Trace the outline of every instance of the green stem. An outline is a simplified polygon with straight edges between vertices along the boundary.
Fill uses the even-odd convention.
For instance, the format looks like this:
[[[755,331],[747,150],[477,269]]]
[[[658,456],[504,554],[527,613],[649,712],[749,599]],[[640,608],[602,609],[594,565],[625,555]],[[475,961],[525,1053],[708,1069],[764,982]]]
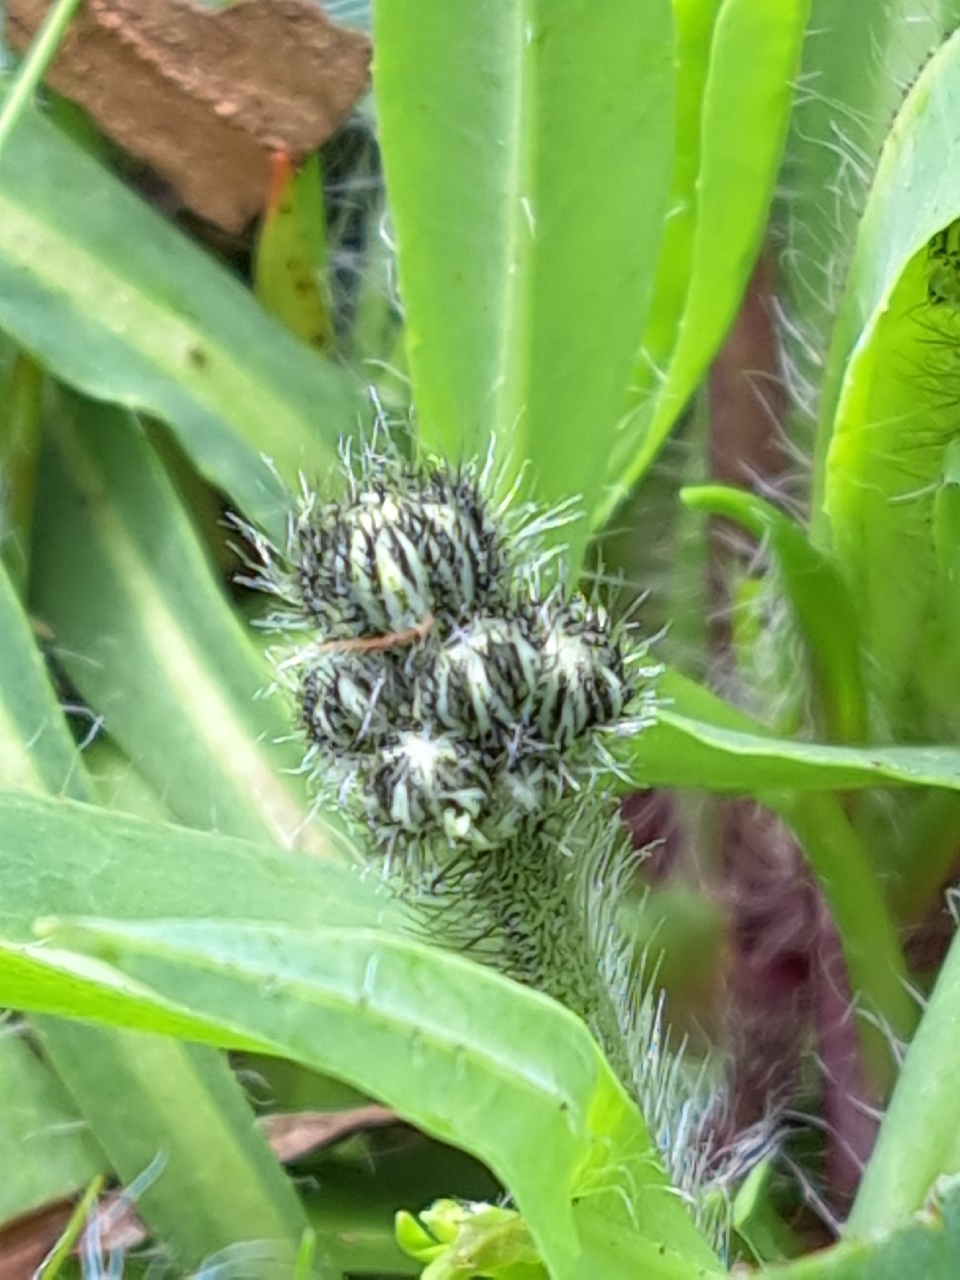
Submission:
[[[58,0],[48,12],[17,73],[0,109],[0,151],[3,148],[30,98],[42,79],[59,46],[68,25],[80,4],[80,0]]]
[[[919,1010],[909,991],[909,976],[892,917],[867,853],[836,795],[819,792],[761,794],[756,799],[780,815],[795,834],[817,878],[838,931],[852,991],[880,1025],[861,1019],[859,1029],[865,1065],[878,1096],[885,1097],[896,1075],[887,1030],[900,1039],[908,1039],[916,1026]],[[659,691],[678,710],[732,730],[764,733],[763,727],[704,688],[669,671],[660,678]]]
[[[763,797],[763,802],[780,814],[796,836],[818,880],[838,932],[852,992],[872,1018],[860,1018],[858,1026],[865,1068],[880,1100],[886,1097],[897,1075],[890,1039],[908,1040],[919,1019],[919,1005],[909,992],[909,976],[894,924],[868,856],[837,797],[820,792],[802,795]]]
[[[681,499],[687,507],[731,520],[765,545],[778,564],[782,590],[793,611],[806,646],[822,730],[830,741],[854,744],[866,741],[867,723],[866,696],[857,631],[857,619],[851,597],[835,564],[810,545],[802,529],[787,515],[757,495],[725,485],[709,484],[681,489]]]
[[[932,791],[923,797],[906,818],[899,838],[893,842],[883,870],[891,875],[887,896],[896,918],[906,924],[916,922],[934,903],[960,853],[960,795],[954,792]]]
[[[960,1091],[957,1087],[957,1047],[960,1042],[960,940],[954,939],[906,1059],[846,1229],[848,1234],[858,1238],[889,1229],[896,1221],[922,1209],[935,1181],[943,1175],[960,1172]]]
[[[12,536],[2,539],[2,556],[18,591],[24,591],[28,575],[39,435],[41,401],[44,374],[42,368],[32,357],[21,351],[15,357],[9,383],[7,403],[4,411],[0,410],[0,472],[5,482],[1,496]]]
[[[89,1214],[96,1204],[105,1183],[104,1175],[97,1175],[88,1186],[75,1208],[60,1237],[35,1273],[37,1280],[56,1280],[60,1275],[65,1265],[69,1263],[75,1248],[86,1226]]]

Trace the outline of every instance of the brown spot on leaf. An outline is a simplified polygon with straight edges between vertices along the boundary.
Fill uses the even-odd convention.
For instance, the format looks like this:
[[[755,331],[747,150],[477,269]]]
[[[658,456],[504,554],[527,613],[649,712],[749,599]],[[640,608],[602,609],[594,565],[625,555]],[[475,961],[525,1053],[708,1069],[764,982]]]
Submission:
[[[52,88],[84,106],[104,132],[172,185],[191,209],[229,231],[240,231],[265,204],[270,178],[270,152],[279,148],[297,159],[314,151],[339,127],[368,83],[370,46],[364,34],[332,24],[314,0],[243,0],[222,11],[202,10],[188,0],[88,0],[73,22],[47,77]],[[25,50],[49,7],[47,0],[7,0],[6,38],[15,49]]]

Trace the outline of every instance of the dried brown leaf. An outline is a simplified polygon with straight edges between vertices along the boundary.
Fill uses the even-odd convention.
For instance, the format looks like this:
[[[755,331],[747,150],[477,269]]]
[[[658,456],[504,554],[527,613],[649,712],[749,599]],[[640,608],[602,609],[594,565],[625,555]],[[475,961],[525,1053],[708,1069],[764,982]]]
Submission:
[[[107,135],[169,182],[191,209],[229,231],[239,231],[263,206],[268,192],[270,152],[282,149],[297,159],[315,150],[339,127],[368,82],[370,47],[364,34],[334,25],[313,0],[244,0],[221,11],[202,10],[188,0],[88,0],[71,26],[47,77],[51,87],[84,107]],[[28,45],[49,6],[48,0],[6,0],[7,40],[19,51]]]
[[[396,1114],[382,1106],[372,1104],[341,1112],[312,1111],[295,1113],[276,1113],[262,1117],[258,1122],[277,1158],[283,1163],[289,1163],[315,1150],[332,1145],[358,1133],[399,1123]]]
[[[280,1163],[290,1163],[317,1149],[333,1145],[357,1133],[400,1123],[395,1113],[382,1106],[372,1104],[344,1111],[330,1112],[314,1111],[270,1114],[261,1118],[258,1124]],[[32,1275],[61,1235],[73,1210],[72,1200],[61,1200],[36,1212],[0,1226],[0,1280],[25,1280]],[[90,1226],[95,1224],[100,1247],[105,1250],[134,1248],[146,1240],[148,1234],[132,1202],[120,1191],[104,1195],[92,1213]]]
[[[74,1204],[68,1199],[63,1199],[29,1214],[3,1224],[0,1228],[0,1280],[26,1280],[31,1277],[58,1240],[72,1214]]]

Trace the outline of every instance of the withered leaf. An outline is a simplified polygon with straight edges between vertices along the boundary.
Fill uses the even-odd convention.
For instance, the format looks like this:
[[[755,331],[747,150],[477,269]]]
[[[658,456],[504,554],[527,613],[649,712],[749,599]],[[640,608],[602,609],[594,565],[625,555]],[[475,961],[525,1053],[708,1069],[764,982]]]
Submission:
[[[32,1276],[57,1241],[71,1216],[74,1204],[65,1198],[15,1220],[4,1223],[0,1229],[0,1280],[24,1280]]]
[[[331,1112],[313,1111],[265,1115],[257,1123],[280,1163],[292,1162],[316,1149],[333,1145],[356,1133],[400,1123],[395,1113],[382,1106],[371,1104],[343,1111]],[[56,1241],[70,1216],[73,1206],[70,1200],[62,1200],[46,1208],[0,1227],[0,1280],[23,1280],[31,1275]],[[133,1203],[120,1191],[103,1195],[90,1218],[96,1218],[97,1234],[102,1250],[131,1249],[143,1243],[148,1235]]]
[[[339,127],[367,85],[371,47],[365,34],[333,25],[314,0],[244,0],[219,11],[205,10],[186,0],[87,0],[71,25],[47,76],[50,87],[84,107],[107,135],[169,182],[192,210],[229,231],[239,232],[266,202],[271,151],[282,150],[297,159],[313,151]],[[6,0],[6,38],[15,49],[25,50],[49,7],[48,0]]]
[[[277,1158],[283,1163],[290,1163],[317,1149],[333,1145],[357,1133],[400,1123],[395,1113],[380,1105],[371,1104],[340,1112],[311,1111],[294,1113],[276,1113],[263,1116],[258,1122]]]

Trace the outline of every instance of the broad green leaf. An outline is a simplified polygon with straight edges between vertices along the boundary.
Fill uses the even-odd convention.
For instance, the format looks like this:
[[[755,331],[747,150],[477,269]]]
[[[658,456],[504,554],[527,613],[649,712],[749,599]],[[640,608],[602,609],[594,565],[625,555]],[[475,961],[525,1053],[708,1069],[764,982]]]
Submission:
[[[39,916],[96,914],[128,919],[168,917],[205,917],[215,907],[217,918],[259,920],[307,928],[326,903],[341,919],[368,924],[393,917],[393,909],[371,880],[327,861],[293,855],[272,846],[145,821],[84,804],[0,790],[0,916],[5,938],[30,939],[33,921]]]
[[[232,1181],[222,1180],[216,1194],[194,1196],[186,1210],[171,1182],[156,1192],[144,1211],[151,1228],[162,1231],[169,1246],[196,1261],[228,1240],[222,1228],[225,1213],[229,1222],[235,1197],[240,1195],[251,1232],[278,1234],[275,1204],[286,1197],[289,1222],[284,1232],[292,1243],[303,1227],[284,1175],[268,1158],[261,1136],[238,1122],[237,1112],[247,1109],[240,1088],[211,1050],[185,1050],[169,1040],[150,1045],[138,1036],[49,1019],[43,1022],[47,1054],[70,1085],[80,1112],[117,1171],[132,1180],[161,1145],[173,1166],[193,1166],[200,1137],[207,1166],[231,1167]],[[112,892],[150,904],[150,872],[163,881],[171,872],[169,827],[146,827],[154,844],[141,867],[135,864],[136,831],[113,846],[113,865],[98,886],[96,864],[105,851],[96,838],[107,815],[95,809],[36,799],[12,795],[0,818],[0,879],[6,883],[2,908],[10,932],[30,936],[32,918],[78,895],[94,911]],[[88,796],[91,788],[46,679],[41,660],[12,592],[0,577],[0,632],[4,645],[4,662],[0,667],[0,705],[7,710],[0,750],[30,765],[32,787]],[[34,1060],[29,1074],[38,1092],[34,1150],[42,1152],[47,1134],[40,1109],[46,1069]],[[34,1168],[29,1146],[25,1155],[3,1161],[20,1176],[7,1178],[11,1192],[24,1184]],[[15,1100],[27,1083],[5,1075],[2,1094],[10,1123],[16,1118]],[[69,1146],[63,1145],[62,1171],[76,1180],[63,1192],[73,1192],[92,1172],[74,1167]],[[62,831],[59,843],[54,829],[72,812],[92,819],[84,840],[77,829]],[[15,985],[0,978],[0,1005],[19,1007]],[[163,1135],[148,1126],[146,1119],[163,1106]],[[197,847],[185,862],[203,875]],[[221,865],[221,881],[235,873],[236,863],[228,854],[229,870]],[[29,907],[18,923],[15,917],[16,902]]]
[[[58,1080],[27,1044],[21,1032],[9,1024],[0,1031],[0,1142],[0,1158],[5,1172],[0,1184],[0,1223],[4,1223],[65,1197],[69,1197],[104,1170],[102,1157]]]
[[[237,1111],[247,1107],[225,1064],[208,1050],[190,1050],[190,1061],[182,1061],[184,1051],[167,1040],[157,1043],[147,1062],[143,1038],[90,1027],[77,1027],[61,1021],[46,1022],[46,1051],[62,1070],[72,1071],[71,1082],[81,1112],[114,1160],[122,1151],[157,1149],[159,1139],[138,1122],[166,1098],[162,1144],[174,1166],[195,1163],[198,1136],[204,1134],[203,1158],[231,1170],[232,1180],[219,1186],[219,1200],[196,1195],[185,1213],[179,1194],[159,1196],[144,1209],[148,1224],[164,1231],[168,1246],[197,1262],[225,1239],[217,1216],[233,1210],[235,1191],[242,1188],[247,1230],[262,1234],[282,1234],[276,1204],[285,1202],[289,1221],[282,1231],[294,1243],[305,1223],[283,1173],[276,1167],[246,1112],[246,1132],[237,1122]],[[23,628],[8,607],[3,628],[16,643],[11,657],[21,663],[21,672],[4,667],[4,702],[19,718],[22,731],[26,715],[43,715],[28,738],[21,733],[21,753],[36,770],[38,784],[87,795],[87,785],[55,704],[42,677],[36,647],[23,645]],[[42,898],[49,885],[36,865],[29,872],[37,876]],[[118,1103],[121,1098],[136,1112],[121,1120]],[[4,985],[4,1002],[16,1004],[14,988]],[[203,1087],[203,1076],[217,1075],[217,1088]],[[49,724],[52,753],[41,733]],[[5,748],[17,735],[3,734]],[[77,871],[82,880],[90,868]],[[22,891],[24,875],[17,877]],[[36,1064],[38,1080],[43,1068]]]
[[[857,621],[849,593],[834,564],[811,546],[801,528],[781,511],[751,492],[718,485],[709,485],[681,490],[682,501],[695,509],[731,519],[766,546],[776,565],[778,584],[793,609],[806,645],[823,727],[831,741],[862,742],[866,737],[866,714],[864,685],[857,634]]]
[[[78,1099],[114,1170],[124,1183],[132,1183],[159,1156],[155,1173],[137,1201],[140,1212],[185,1267],[194,1267],[216,1250],[245,1241],[271,1242],[281,1257],[291,1257],[308,1222],[289,1180],[283,1175],[224,1056],[206,1048],[161,1037],[97,1028],[98,1055],[113,1048],[109,1090],[105,1089],[100,1056],[90,1057],[90,1027],[48,1018],[35,1019],[50,1058],[64,1084]]]
[[[49,947],[26,948],[18,957],[38,971],[32,999],[41,1004],[50,997],[50,982],[74,970],[79,984],[124,982],[129,998],[121,1017],[163,1020],[165,1015],[197,1016],[197,1038],[208,1039],[220,1025],[224,1043],[253,1043],[349,1081],[431,1134],[477,1155],[508,1185],[553,1277],[636,1275],[627,1258],[601,1266],[590,1241],[579,1235],[572,1200],[585,1196],[613,1228],[631,1223],[641,1238],[678,1250],[695,1273],[716,1274],[720,1267],[665,1180],[642,1121],[581,1021],[559,1005],[472,962],[382,930],[339,925],[327,910],[307,933],[273,928],[170,921],[153,925],[91,921],[44,928]]]
[[[620,1276],[634,1280],[704,1280],[719,1273],[714,1260],[693,1259],[666,1236],[634,1230],[620,1223],[612,1223],[586,1198],[576,1205],[575,1216],[584,1248],[577,1280],[592,1280],[596,1277]],[[724,1268],[719,1274],[726,1276],[728,1272]]]
[[[245,515],[282,534],[286,489],[301,470],[323,482],[334,465],[336,437],[356,429],[360,402],[348,377],[305,348],[266,315],[237,281],[40,115],[26,112],[0,156],[0,326],[49,370],[92,397],[147,411],[168,423],[205,476],[231,496]],[[279,475],[263,461],[271,458]]]
[[[258,697],[271,681],[269,672],[228,602],[170,480],[138,423],[124,412],[64,395],[38,493],[34,609],[54,632],[54,650],[75,684],[145,779],[181,821],[238,835],[266,835],[283,844],[298,842],[313,852],[336,857],[333,840],[319,821],[308,823],[309,804],[300,778],[292,776],[303,754],[290,737],[294,722],[292,710],[278,700]]]
[[[624,427],[609,462],[607,477],[614,489],[600,510],[601,523],[619,499],[645,473],[706,372],[733,319],[754,268],[765,228],[786,134],[810,0],[724,0],[714,25],[703,103],[696,195],[696,223],[690,259],[688,288],[673,348],[654,395],[635,406],[633,421]],[[640,388],[650,379],[644,373],[645,358],[641,352]]]
[[[793,371],[790,387],[807,419],[817,413],[816,396],[866,194],[886,135],[905,91],[941,39],[960,19],[958,0],[939,0],[919,6],[915,0],[859,0],[855,3],[813,0],[784,164],[781,200],[785,217],[786,246],[778,261],[789,303],[790,322],[784,333]]]
[[[960,749],[950,746],[886,747],[851,747],[776,738],[765,734],[762,726],[727,704],[672,673],[660,686],[661,703],[656,710],[653,725],[615,747],[616,757],[626,772],[623,788],[690,787],[723,793],[751,795],[780,790],[803,791],[842,791],[882,786],[928,786],[960,791]]]
[[[960,1272],[960,1179],[945,1179],[920,1211],[906,1220],[886,1219],[879,1223],[868,1239],[845,1239],[831,1248],[815,1252],[784,1266],[768,1266],[757,1273],[757,1280],[909,1280],[953,1280]]]
[[[846,1229],[854,1238],[864,1239],[922,1208],[937,1177],[960,1173],[960,1097],[956,1088],[956,1059],[960,1025],[960,945],[955,937],[925,1008],[918,1030],[908,1049],[896,1088],[883,1119],[878,1140],[865,1173]]]
[[[57,1020],[43,1020],[47,1055],[71,1089],[81,1114],[117,1172],[132,1180],[161,1145],[176,1168],[194,1165],[199,1140],[208,1166],[230,1164],[232,1180],[221,1180],[218,1198],[194,1196],[186,1209],[177,1195],[156,1194],[145,1211],[152,1229],[161,1229],[170,1245],[196,1262],[229,1239],[216,1230],[237,1196],[252,1231],[295,1238],[306,1222],[292,1219],[296,1203],[276,1163],[264,1165],[269,1156],[248,1115],[245,1132],[236,1114],[247,1104],[224,1063],[211,1051],[186,1050],[165,1039],[149,1049],[143,1038]],[[9,1035],[0,1041],[0,1141],[8,1196],[71,1194],[101,1168],[102,1158],[95,1148],[92,1161],[80,1137],[81,1125],[44,1065]],[[0,744],[3,756],[22,760],[30,775],[4,770],[3,783],[28,781],[34,787],[87,797],[90,785],[46,680],[40,657],[5,579],[0,576],[0,635],[4,644],[4,663],[0,670],[0,705],[6,712]],[[30,835],[8,810],[0,817],[1,875],[10,890],[0,910],[8,911],[35,890],[34,913],[43,913],[56,903],[56,876],[69,869],[69,856],[62,869],[45,860],[59,857],[55,843],[47,844],[48,831],[34,807]],[[78,858],[72,874],[89,888],[96,846],[69,840]],[[268,1208],[285,1195],[290,1220],[282,1232]],[[161,847],[153,852],[158,873],[165,874],[167,828],[156,828]],[[140,874],[128,864],[129,848],[119,854],[130,889]],[[18,1005],[13,989],[0,978],[0,1005]],[[165,1108],[162,1135],[146,1121],[162,1103]],[[20,1150],[13,1131],[32,1117],[32,1129]],[[103,896],[95,891],[84,898],[91,906]],[[19,927],[28,935],[31,921],[24,916]],[[62,803],[47,808],[62,814]],[[34,802],[21,798],[29,813]]]
[[[954,305],[931,296],[927,245],[932,236],[960,215],[960,177],[943,160],[945,150],[960,142],[960,36],[954,34],[930,61],[901,109],[883,153],[860,228],[847,290],[836,325],[821,422],[823,463],[814,509],[824,508],[812,531],[821,546],[830,541],[857,605],[874,694],[885,714],[878,730],[896,736],[951,736],[958,727],[950,695],[958,664],[931,664],[927,647],[939,624],[939,574],[931,527],[935,495],[944,482],[945,449],[955,430],[950,383],[951,352],[960,336]]]
[[[143,1202],[144,1217],[180,1255],[195,1262],[235,1239],[287,1236],[288,1253],[305,1224],[282,1174],[255,1130],[240,1089],[217,1054],[161,1040],[48,1018],[41,1021],[46,1049],[116,1171],[130,1181],[163,1149],[170,1172]],[[118,910],[123,916],[206,913],[216,896],[219,914],[308,922],[324,903],[335,903],[346,917],[356,910],[361,920],[379,920],[386,907],[357,877],[312,860],[219,837],[117,817],[97,808],[7,794],[0,801],[0,875],[4,937],[30,938],[35,917],[53,912]],[[0,975],[0,1003],[22,1007],[19,970],[12,966]],[[124,1007],[123,992],[106,993],[86,1010],[92,1016]],[[50,1001],[50,1011],[69,1016],[72,1006]],[[188,1035],[189,1024],[168,1027]],[[184,1185],[192,1186],[185,1203]]]
[[[113,741],[103,732],[84,749],[84,761],[96,798],[106,807],[157,822],[171,822],[173,817],[169,809]]]
[[[587,513],[599,499],[608,449],[627,403],[627,387],[645,322],[668,196],[672,163],[673,68],[670,0],[610,0],[598,6],[567,0],[478,0],[467,6],[438,5],[430,0],[375,4],[375,84],[388,188],[397,235],[400,285],[407,317],[410,367],[421,438],[428,447],[451,456],[485,455],[492,443],[513,476],[529,460],[538,497],[549,501],[581,494]]]

